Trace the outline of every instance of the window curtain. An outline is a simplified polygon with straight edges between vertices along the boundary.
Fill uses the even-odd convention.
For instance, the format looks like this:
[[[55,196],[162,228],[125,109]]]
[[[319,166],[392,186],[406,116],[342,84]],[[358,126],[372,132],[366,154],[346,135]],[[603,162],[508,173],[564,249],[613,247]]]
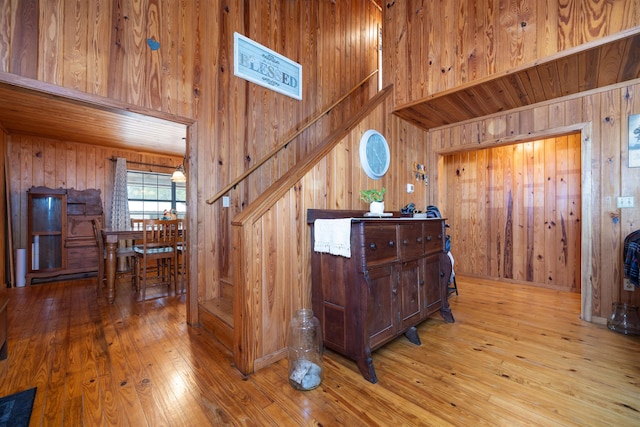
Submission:
[[[126,159],[117,157],[114,181],[113,195],[111,207],[111,228],[118,229],[130,227],[130,216],[128,204],[127,177],[127,168]]]
[[[117,158],[115,171],[113,193],[111,208],[111,227],[115,229],[130,228],[130,216],[128,204],[127,173],[127,166],[126,159],[122,158]],[[117,271],[125,271],[131,268],[126,257],[119,257],[117,263]],[[122,247],[131,245],[131,241],[119,241],[118,245]]]

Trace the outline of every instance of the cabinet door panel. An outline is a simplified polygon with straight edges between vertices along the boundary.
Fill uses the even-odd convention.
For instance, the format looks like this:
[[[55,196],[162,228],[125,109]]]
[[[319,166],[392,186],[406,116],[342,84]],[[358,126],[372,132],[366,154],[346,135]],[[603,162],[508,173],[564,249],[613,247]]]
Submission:
[[[62,235],[43,235],[38,237],[37,241],[38,243],[34,245],[34,248],[36,263],[33,268],[33,271],[41,270],[43,271],[63,269]]]
[[[67,248],[67,269],[81,269],[87,271],[98,271],[98,248],[95,246],[86,246],[84,247],[71,247]]]
[[[421,263],[417,260],[414,261],[402,263],[401,267],[398,293],[399,301],[399,313],[401,329],[406,329],[414,325],[420,316],[421,306],[421,299],[420,295],[421,289],[420,283],[421,279],[420,268]]]
[[[64,247],[66,220],[66,197],[60,190],[42,191],[40,190],[50,190],[43,187],[33,187],[28,192],[28,257],[27,261],[28,271],[27,280],[30,284],[30,273],[47,274],[66,268],[66,257]]]
[[[440,284],[440,277],[439,254],[435,254],[427,257],[424,260],[425,265],[424,272],[424,285],[422,286],[424,298],[424,315],[425,317],[429,315],[440,308],[440,303],[442,299],[442,290]]]
[[[394,270],[392,266],[387,266],[369,270],[368,275],[369,292],[368,309],[368,321],[370,341],[370,346],[372,349],[390,339],[394,336],[394,312],[393,308],[394,304],[393,291],[396,285],[393,272]]]

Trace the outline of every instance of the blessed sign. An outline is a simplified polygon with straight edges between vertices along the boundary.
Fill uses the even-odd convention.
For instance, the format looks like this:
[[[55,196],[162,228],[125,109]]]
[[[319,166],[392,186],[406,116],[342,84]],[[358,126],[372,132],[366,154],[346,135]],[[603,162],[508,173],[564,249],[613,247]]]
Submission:
[[[236,32],[234,36],[234,75],[299,100],[302,100],[302,69],[301,65],[271,50]]]

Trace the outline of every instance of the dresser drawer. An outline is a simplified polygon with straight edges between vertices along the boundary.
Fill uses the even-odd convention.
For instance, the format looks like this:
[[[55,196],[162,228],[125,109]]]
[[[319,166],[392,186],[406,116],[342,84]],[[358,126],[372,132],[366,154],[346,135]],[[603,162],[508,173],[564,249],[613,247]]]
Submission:
[[[399,243],[400,257],[404,260],[422,255],[424,251],[424,241],[422,225],[420,222],[409,222],[399,225]]]
[[[394,262],[397,258],[397,246],[396,225],[382,225],[366,224],[364,227],[364,249],[365,259],[367,264],[376,263],[383,261],[388,262]]]
[[[425,253],[429,253],[442,251],[443,245],[443,234],[442,221],[428,221],[428,220],[423,223],[423,232],[425,248]]]

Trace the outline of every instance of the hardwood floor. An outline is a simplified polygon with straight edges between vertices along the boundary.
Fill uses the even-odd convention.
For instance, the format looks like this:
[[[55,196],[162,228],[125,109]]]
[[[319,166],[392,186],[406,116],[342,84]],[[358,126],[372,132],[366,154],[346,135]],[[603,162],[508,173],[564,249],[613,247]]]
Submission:
[[[415,426],[419,425],[504,426],[534,425],[539,426],[640,426],[640,337],[622,335],[579,320],[580,296],[556,291],[458,278],[459,295],[450,298],[456,324],[445,324],[438,314],[418,327],[423,346],[413,346],[403,336],[376,351],[373,356],[379,383],[371,385],[360,376],[354,363],[330,351],[325,354],[325,378],[319,389],[299,393],[288,384],[286,360],[244,378],[232,365],[230,353],[200,329],[186,326],[184,296],[164,298],[142,304],[132,300],[128,281],[120,283],[116,304],[110,306],[95,297],[95,278],[6,290],[9,300],[9,359],[0,362],[0,396],[38,386],[31,425],[77,426],[81,425],[180,426],[230,425]]]

